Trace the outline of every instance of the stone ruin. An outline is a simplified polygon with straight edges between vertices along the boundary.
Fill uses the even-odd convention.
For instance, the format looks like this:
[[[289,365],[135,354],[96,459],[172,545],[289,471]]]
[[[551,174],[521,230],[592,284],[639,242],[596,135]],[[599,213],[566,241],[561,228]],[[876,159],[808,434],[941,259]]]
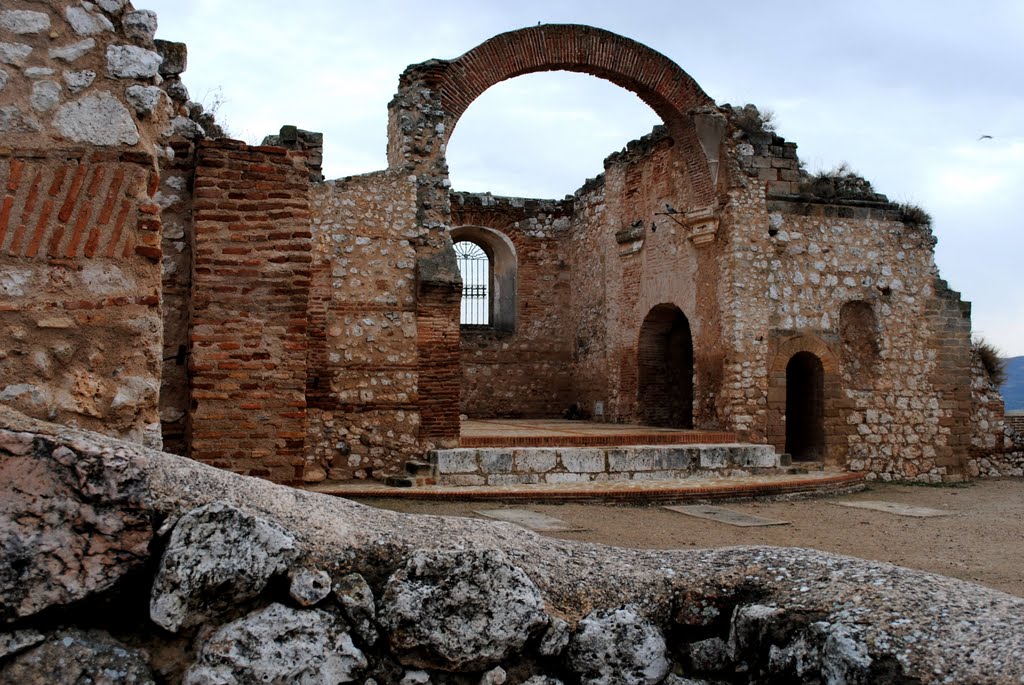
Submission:
[[[404,515],[246,477],[132,443],[39,421],[0,407],[0,609],[0,683],[219,684],[343,683],[584,685],[838,684],[1019,684],[1024,678],[1024,600],[960,580],[807,549],[744,547],[709,550],[641,551],[546,538],[510,524],[455,518]]]
[[[216,120],[187,96],[185,45],[155,39],[156,16],[120,0],[5,0],[0,17],[0,403],[0,437],[0,681],[16,683],[603,683],[1020,683],[1023,679],[1022,600],[952,579],[808,550],[759,548],[645,552],[550,540],[508,525],[394,514],[266,482],[377,477],[429,449],[458,446],[461,416],[557,417],[570,405],[595,418],[734,432],[743,440],[885,479],[936,480],[1021,474],[1024,448],[1002,419],[1002,402],[971,351],[969,306],[937,276],[927,223],[854,177],[810,178],[800,168],[795,145],[764,129],[755,110],[717,106],[679,67],[647,47],[595,28],[544,25],[497,36],[455,60],[426,62],[406,70],[389,110],[388,170],[324,182],[320,135],[288,126],[258,147],[220,138]],[[557,68],[589,73],[632,90],[662,117],[664,126],[607,158],[604,173],[563,201],[530,200],[453,192],[443,151],[461,113],[487,87],[520,74]],[[462,326],[455,242],[477,244],[492,267],[486,322]]]
[[[757,109],[718,106],[683,70],[659,53],[621,36],[585,26],[537,26],[496,36],[455,60],[432,60],[406,69],[389,109],[388,169],[332,181],[322,180],[322,136],[287,125],[259,146],[223,139],[213,116],[190,99],[181,78],[188,60],[185,45],[156,39],[156,15],[118,0],[91,2],[8,0],[0,18],[0,401],[33,416],[103,432],[281,483],[379,478],[432,449],[458,447],[461,417],[558,417],[570,407],[597,420],[727,431],[744,441],[882,479],[937,481],[979,476],[1022,475],[1024,448],[1003,422],[1001,400],[971,351],[970,308],[937,274],[927,214],[896,205],[851,174],[811,177],[801,169],[794,144],[765,129]],[[519,74],[557,69],[588,73],[629,89],[655,110],[665,124],[606,159],[604,172],[564,200],[530,200],[452,191],[443,152],[461,114],[488,87]],[[460,303],[484,286],[463,286],[452,245],[470,245],[487,255],[486,318],[471,325],[460,320]]]
[[[938,277],[927,215],[895,204],[851,174],[809,176],[801,168],[794,144],[765,129],[757,109],[718,106],[680,67],[648,47],[596,28],[566,25],[537,26],[496,36],[455,60],[432,60],[407,68],[389,108],[388,169],[333,181],[322,180],[322,136],[289,125],[257,147],[222,138],[214,117],[187,96],[185,45],[156,39],[157,16],[120,0],[91,2],[9,0],[0,13],[0,401],[39,418],[101,431],[232,470],[284,483],[379,478],[434,448],[458,447],[461,413],[473,417],[560,417],[568,408],[605,421],[728,431],[741,440],[873,477],[934,482],[983,475],[1022,475],[1024,448],[1002,420],[1002,403],[971,351],[970,307]],[[453,192],[443,151],[463,111],[488,87],[519,74],[557,69],[588,73],[634,91],[665,123],[605,160],[605,172],[562,201],[532,200]],[[452,245],[471,244],[487,256],[486,318],[471,325],[459,319],[464,292]]]

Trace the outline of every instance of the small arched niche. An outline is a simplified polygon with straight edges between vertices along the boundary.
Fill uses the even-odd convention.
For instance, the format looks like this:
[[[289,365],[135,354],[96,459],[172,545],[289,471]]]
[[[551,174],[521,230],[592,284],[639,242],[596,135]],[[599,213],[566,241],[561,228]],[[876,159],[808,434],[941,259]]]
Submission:
[[[839,325],[842,348],[841,356],[844,379],[852,390],[870,390],[873,384],[879,359],[880,350],[877,318],[873,307],[867,302],[860,300],[846,302],[840,309]]]

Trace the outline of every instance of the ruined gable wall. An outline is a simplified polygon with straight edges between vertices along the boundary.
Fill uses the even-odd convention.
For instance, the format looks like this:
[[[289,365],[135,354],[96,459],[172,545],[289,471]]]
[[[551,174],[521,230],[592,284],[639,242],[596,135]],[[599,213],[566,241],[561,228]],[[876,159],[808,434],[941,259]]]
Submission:
[[[719,423],[705,399],[714,396],[720,365],[720,336],[717,319],[718,248],[696,247],[689,229],[661,215],[668,203],[682,216],[697,205],[684,163],[664,129],[660,129],[607,160],[603,180],[586,185],[576,196],[576,211],[572,237],[574,348],[577,389],[582,405],[591,412],[596,401],[604,402],[606,418],[617,421],[638,421],[638,338],[645,316],[658,304],[674,304],[687,316],[694,342],[696,397],[695,426],[713,428]]]
[[[46,3],[8,0],[0,10],[0,346],[0,400],[36,416],[160,445],[157,411],[161,357],[160,278],[160,218],[153,197],[158,179],[155,163],[169,119],[169,104],[158,88],[160,57],[154,50],[155,16],[115,0],[86,5],[56,0]]]
[[[573,401],[570,363],[572,342],[566,321],[569,307],[570,275],[566,242],[572,209],[571,203],[457,193],[452,196],[452,226],[482,226],[496,230],[510,239],[515,248],[517,263],[516,320],[514,330],[504,331],[489,327],[461,327],[462,392],[460,402],[461,412],[474,418],[495,417],[560,417]]]
[[[965,468],[969,477],[1020,477],[1024,475],[1024,415],[1009,416],[1005,415],[1003,399],[997,386],[992,382],[979,357],[976,353],[973,358],[971,383],[972,409],[970,423],[972,430],[970,455]]]
[[[754,144],[730,142],[735,182],[723,214],[730,248],[722,282],[730,285],[723,303],[724,328],[730,345],[721,410],[740,434],[754,441],[769,440],[784,448],[785,393],[778,384],[779,355],[790,355],[795,348],[786,344],[802,335],[819,340],[839,361],[838,390],[826,406],[827,461],[855,470],[866,470],[884,479],[938,480],[959,471],[960,432],[967,422],[956,413],[963,409],[951,395],[958,381],[942,368],[942,357],[956,358],[963,325],[949,319],[963,319],[958,296],[950,314],[941,304],[933,258],[934,239],[927,228],[902,224],[895,207],[874,196],[853,202],[835,198],[823,201],[800,196],[800,183],[780,180],[778,167],[771,164],[785,149],[772,141]],[[855,300],[869,304],[877,322],[877,357],[866,375],[843,344],[840,317],[843,305]]]
[[[322,474],[333,479],[370,478],[398,470],[405,461],[421,455],[417,331],[416,246],[424,231],[416,222],[416,189],[414,181],[402,171],[383,171],[312,186],[311,192],[312,226],[312,283],[310,292],[308,377],[306,389],[308,404],[308,454]],[[321,477],[319,473],[308,473],[310,479]]]

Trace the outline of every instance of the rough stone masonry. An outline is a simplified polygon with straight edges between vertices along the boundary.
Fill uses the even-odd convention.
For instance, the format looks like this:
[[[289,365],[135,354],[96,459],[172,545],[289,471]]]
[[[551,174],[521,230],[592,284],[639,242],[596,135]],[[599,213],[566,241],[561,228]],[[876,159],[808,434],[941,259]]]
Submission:
[[[1018,684],[1024,677],[1024,600],[959,580],[806,549],[748,547],[713,550],[639,551],[546,538],[509,524],[440,517],[411,517],[226,472],[191,460],[80,430],[44,423],[0,407],[0,677],[8,683],[417,683],[642,684],[785,683]]]
[[[7,0],[0,19],[0,401],[34,416],[159,446],[223,468],[280,482],[379,478],[433,448],[458,448],[461,417],[559,417],[569,408],[602,420],[726,431],[745,441],[876,478],[933,482],[980,476],[1024,475],[1022,438],[1004,423],[1002,403],[971,346],[970,306],[938,276],[927,214],[891,202],[864,180],[843,172],[812,177],[802,171],[796,145],[767,130],[756,108],[718,105],[679,66],[646,46],[597,28],[544,25],[498,35],[456,59],[427,61],[404,71],[388,113],[388,169],[337,180],[322,180],[322,135],[287,126],[260,146],[228,140],[183,84],[186,45],[156,39],[157,16],[121,0],[93,2]],[[665,125],[606,158],[604,171],[563,201],[505,198],[452,191],[443,151],[460,115],[488,87],[519,74],[557,68],[593,74],[630,89],[660,115]],[[462,284],[453,248],[455,241],[473,242],[487,255],[489,319],[470,325],[460,320]]]

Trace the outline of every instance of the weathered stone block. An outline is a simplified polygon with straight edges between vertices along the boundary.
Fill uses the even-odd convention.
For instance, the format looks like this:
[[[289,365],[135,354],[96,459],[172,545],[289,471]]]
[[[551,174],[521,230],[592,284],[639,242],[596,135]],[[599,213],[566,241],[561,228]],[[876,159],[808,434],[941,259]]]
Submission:
[[[513,450],[514,468],[516,472],[535,473],[543,473],[551,470],[557,466],[557,450],[548,448],[536,448],[532,449]]]
[[[9,10],[0,12],[0,30],[5,30],[17,34],[36,34],[50,29],[50,19],[48,15],[41,12],[25,10]]]
[[[165,95],[161,89],[155,86],[149,86],[133,85],[126,89],[126,98],[136,111],[139,116],[147,116],[155,111],[160,104],[161,100]]]
[[[15,43],[0,42],[0,63],[10,64],[16,66],[22,66],[25,60],[31,53],[33,49],[30,45]]]
[[[474,449],[464,449],[436,450],[433,454],[436,459],[438,474],[476,473],[480,467],[478,450]]]
[[[554,484],[590,482],[594,479],[591,474],[581,473],[570,473],[554,472],[554,473],[541,474],[542,482]]]
[[[700,452],[700,464],[701,468],[710,469],[720,469],[729,466],[729,452],[728,448],[720,447],[714,447],[704,446]]]
[[[124,15],[122,19],[122,25],[126,34],[130,37],[137,40],[153,40],[158,26],[157,14],[151,10],[137,10]]]
[[[559,449],[559,456],[562,466],[570,473],[594,473],[607,471],[606,466],[604,450],[581,448],[576,449],[570,448]]]
[[[163,59],[159,71],[160,75],[166,77],[177,76],[183,73],[187,70],[187,46],[185,43],[162,40],[155,40],[156,49]]]
[[[486,474],[510,473],[513,469],[513,457],[511,452],[487,448],[479,451],[479,458],[481,471]]]
[[[96,77],[96,72],[89,70],[81,71],[63,71],[63,77],[64,81],[71,93],[76,94],[92,85]]]
[[[73,6],[66,9],[66,17],[73,30],[80,35],[87,36],[115,30],[113,25],[108,18],[101,14],[92,12],[82,7]]]
[[[615,473],[656,469],[657,459],[655,450],[631,448],[611,449],[606,452],[608,467],[608,471]]]
[[[685,470],[690,468],[698,458],[699,450],[692,447],[673,447],[663,449],[658,451],[658,468],[676,470]]]
[[[731,449],[730,463],[740,467],[771,468],[779,466],[779,458],[775,451],[774,447],[769,445],[761,446],[738,446]]]
[[[59,83],[49,80],[43,80],[33,84],[31,99],[32,106],[35,111],[43,113],[50,111],[60,102],[62,89]]]
[[[157,76],[162,59],[158,53],[137,46],[127,45],[109,45],[106,54],[108,75],[116,78],[147,79]]]
[[[51,59],[57,59],[69,62],[74,62],[89,52],[96,47],[96,39],[88,38],[72,44],[56,48],[51,48],[48,52]]]
[[[535,484],[540,482],[540,474],[532,473],[514,474],[499,474],[487,476],[487,484],[495,486],[504,486],[530,484]]]
[[[65,104],[59,110],[54,120],[54,125],[63,136],[73,141],[101,145],[136,144],[139,140],[139,134],[131,115],[123,104],[107,92],[98,92],[86,96],[79,100]]]

